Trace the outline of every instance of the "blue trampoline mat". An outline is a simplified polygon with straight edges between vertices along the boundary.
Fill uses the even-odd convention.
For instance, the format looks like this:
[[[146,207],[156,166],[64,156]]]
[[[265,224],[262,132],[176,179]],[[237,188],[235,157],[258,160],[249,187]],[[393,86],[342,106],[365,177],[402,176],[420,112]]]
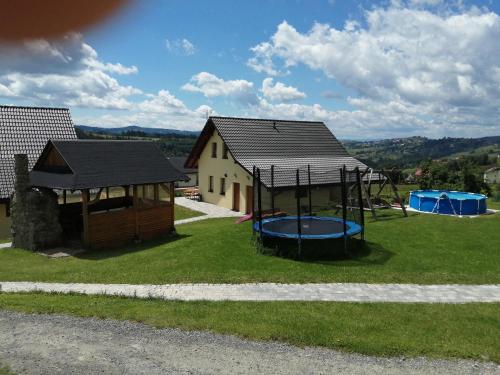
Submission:
[[[301,239],[329,239],[342,238],[344,234],[343,219],[332,217],[300,216],[301,232]],[[286,216],[284,217],[262,219],[262,233],[267,236],[273,237],[297,239],[299,237],[298,232],[298,216]],[[362,232],[362,226],[352,221],[346,221],[347,228],[346,232],[347,236],[353,236]],[[254,222],[254,229],[259,233],[259,221]]]

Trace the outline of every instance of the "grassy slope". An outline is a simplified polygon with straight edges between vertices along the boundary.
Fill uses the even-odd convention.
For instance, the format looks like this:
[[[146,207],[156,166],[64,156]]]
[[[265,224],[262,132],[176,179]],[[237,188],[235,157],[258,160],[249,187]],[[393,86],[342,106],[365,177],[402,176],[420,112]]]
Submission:
[[[244,302],[179,302],[152,300],[137,300],[113,297],[71,295],[67,296],[40,294],[0,294],[0,308],[37,313],[59,313],[138,321],[158,327],[176,327],[193,330],[208,330],[226,334],[233,334],[253,339],[286,341],[301,346],[322,346],[368,354],[389,356],[400,355],[415,356],[476,358],[500,362],[496,332],[500,329],[500,309],[498,304],[433,305],[429,304],[379,304],[275,302],[260,303]]]
[[[381,216],[379,221],[368,223],[366,232],[367,244],[365,251],[350,259],[341,259],[329,261],[301,262],[258,254],[252,242],[250,223],[234,224],[234,218],[209,220],[178,226],[179,237],[166,243],[152,243],[132,246],[119,250],[90,252],[74,258],[52,259],[23,250],[0,250],[0,280],[123,283],[244,282],[347,282],[474,283],[483,284],[500,283],[500,253],[497,248],[500,241],[500,214],[468,219],[422,214],[404,218],[395,210],[378,211]]]

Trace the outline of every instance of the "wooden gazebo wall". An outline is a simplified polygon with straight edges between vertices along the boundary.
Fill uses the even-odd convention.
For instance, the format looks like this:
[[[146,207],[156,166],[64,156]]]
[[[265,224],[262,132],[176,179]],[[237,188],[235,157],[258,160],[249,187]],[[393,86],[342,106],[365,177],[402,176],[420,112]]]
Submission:
[[[174,201],[175,195],[174,184],[170,183],[168,187],[163,184],[154,184],[154,199],[139,199],[138,192],[144,185],[133,185],[133,206],[115,210],[93,213],[89,213],[89,208],[92,204],[88,188],[82,191],[83,242],[86,247],[95,249],[117,247],[136,240],[140,241],[150,239],[170,233],[174,228]],[[159,194],[160,187],[168,191],[171,201],[160,201]],[[126,191],[128,196],[130,188],[126,187]]]

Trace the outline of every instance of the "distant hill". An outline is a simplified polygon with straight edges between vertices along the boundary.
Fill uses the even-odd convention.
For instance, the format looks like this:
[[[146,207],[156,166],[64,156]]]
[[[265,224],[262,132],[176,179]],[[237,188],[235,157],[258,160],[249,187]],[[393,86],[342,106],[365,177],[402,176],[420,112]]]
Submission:
[[[79,139],[120,139],[143,140],[151,140],[156,142],[166,157],[179,156],[186,156],[190,153],[199,133],[190,131],[183,131],[172,129],[149,128],[137,126],[130,126],[118,128],[105,128],[81,125],[76,125],[76,132]]]
[[[373,141],[343,141],[344,145],[352,155],[367,163],[368,165],[376,167],[388,167],[397,166],[401,169],[415,167],[420,161],[431,159],[455,158],[461,155],[476,155],[480,153],[487,154],[493,156],[500,154],[500,136],[491,136],[493,137],[473,138],[453,138],[431,139],[423,137],[398,138]]]
[[[351,154],[370,166],[378,168],[388,168],[396,166],[402,169],[413,168],[424,160],[433,159],[454,158],[463,155],[472,155],[487,154],[491,157],[500,154],[500,136],[478,138],[453,138],[431,139],[423,137],[417,137],[386,139],[373,141],[363,141],[343,140],[342,142]],[[78,137],[96,139],[154,139],[167,156],[188,156],[200,132],[186,131],[173,129],[153,128],[143,127],[135,125],[117,128],[106,128],[82,125],[76,125]]]
[[[137,133],[143,133],[148,136],[161,136],[176,135],[196,137],[198,136],[199,132],[192,131],[188,131],[173,129],[155,128],[143,127],[135,125],[128,126],[124,127],[106,128],[102,127],[81,125],[74,125],[78,129],[90,133],[106,134],[113,135],[121,135]]]

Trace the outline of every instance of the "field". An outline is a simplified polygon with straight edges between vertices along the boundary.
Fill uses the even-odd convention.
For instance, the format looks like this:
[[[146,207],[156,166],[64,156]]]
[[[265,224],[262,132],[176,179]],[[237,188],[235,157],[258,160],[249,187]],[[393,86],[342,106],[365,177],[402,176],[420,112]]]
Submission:
[[[202,283],[284,282],[293,283],[332,282],[405,283],[435,284],[444,283],[483,284],[500,283],[499,263],[500,214],[488,215],[473,219],[411,213],[407,219],[397,210],[380,210],[377,222],[367,215],[366,246],[350,256],[331,259],[300,261],[262,255],[255,248],[249,223],[235,224],[234,218],[206,220],[178,226],[178,238],[130,246],[123,249],[88,252],[75,257],[52,259],[20,249],[0,250],[0,281],[15,280],[102,283]],[[97,296],[45,294],[0,294],[0,309],[39,313],[54,313],[103,318],[134,320],[157,327],[175,327],[188,330],[206,330],[258,340],[278,340],[301,346],[321,346],[351,352],[385,356],[424,356],[436,358],[469,358],[500,362],[496,332],[500,332],[500,304],[429,304],[290,302],[184,302]]]
[[[373,221],[367,214],[366,246],[348,257],[323,260],[298,261],[262,255],[257,252],[251,234],[250,223],[234,224],[234,218],[207,220],[178,226],[178,236],[169,240],[128,246],[123,249],[87,252],[76,257],[52,259],[20,249],[0,250],[0,280],[7,281],[29,280],[34,281],[105,283],[149,283],[154,284],[196,282],[219,283],[267,282],[294,283],[322,282],[417,283],[427,284],[448,283],[487,284],[500,282],[500,253],[497,248],[500,241],[500,214],[490,215],[472,219],[423,214],[412,214],[406,219],[396,210],[379,210],[379,220]]]

